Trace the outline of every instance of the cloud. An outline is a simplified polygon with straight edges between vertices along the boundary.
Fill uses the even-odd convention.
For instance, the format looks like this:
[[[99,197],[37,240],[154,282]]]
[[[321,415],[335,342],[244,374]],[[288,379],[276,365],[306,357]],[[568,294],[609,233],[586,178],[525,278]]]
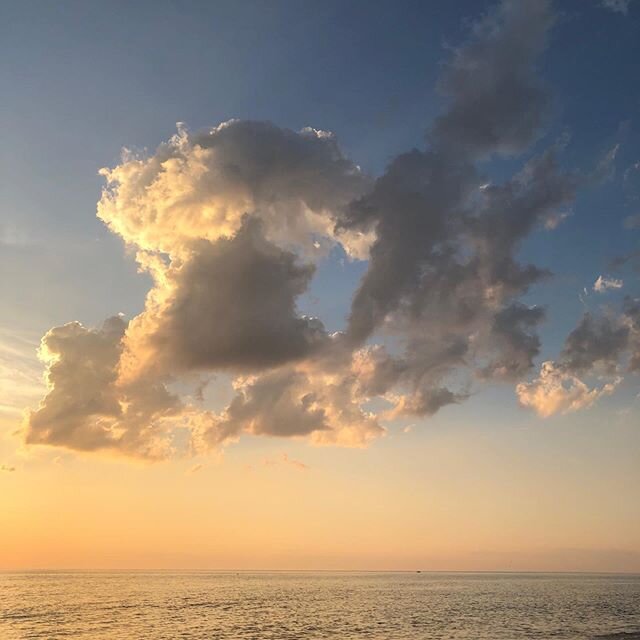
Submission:
[[[604,293],[609,290],[613,289],[614,290],[623,288],[623,282],[621,279],[609,278],[599,275],[593,286],[593,290],[599,293]]]
[[[524,238],[573,199],[578,181],[576,175],[560,173],[557,166],[558,144],[528,162],[514,177],[502,184],[485,184],[473,167],[434,152],[412,152],[396,159],[369,193],[348,208],[343,226],[366,229],[374,224],[377,238],[371,248],[369,266],[353,299],[346,338],[358,346],[380,330],[400,336],[405,346],[404,357],[395,356],[380,366],[397,381],[413,388],[416,398],[404,405],[425,408],[460,401],[466,394],[465,385],[454,391],[441,384],[456,368],[465,365],[483,378],[514,379],[526,373],[539,349],[539,340],[532,331],[545,315],[543,309],[523,305],[517,300],[535,283],[549,276],[543,268],[519,264],[514,256]],[[436,404],[423,401],[428,397],[440,399]]]
[[[615,177],[616,169],[615,163],[620,147],[620,143],[616,143],[604,154],[589,177],[592,184],[599,184],[611,180]]]
[[[623,224],[625,229],[636,229],[640,228],[640,213],[635,215],[629,216],[625,218]]]
[[[549,98],[535,71],[536,60],[545,47],[548,33],[554,19],[547,0],[505,0],[473,26],[470,42],[453,50],[451,59],[445,67],[439,86],[441,92],[450,99],[450,105],[445,114],[438,118],[429,136],[435,146],[448,154],[454,152],[479,156],[495,153],[510,154],[523,151],[538,134],[548,112]]]
[[[515,390],[522,405],[534,409],[540,416],[547,417],[555,413],[564,413],[589,407],[602,396],[611,394],[623,379],[623,373],[632,373],[640,371],[640,302],[626,297],[621,313],[609,312],[598,317],[586,312],[578,324],[567,336],[564,347],[557,362],[550,361],[544,362],[537,378],[528,383],[520,383]],[[587,376],[610,380],[598,388],[591,388],[582,380]]]
[[[495,314],[492,324],[490,338],[493,342],[494,349],[497,355],[482,369],[482,374],[487,377],[508,380],[516,380],[529,371],[533,365],[533,360],[540,350],[540,340],[533,330],[544,319],[545,311],[539,307],[528,307],[519,303],[514,303]]]
[[[635,299],[627,297],[624,302],[624,307],[622,316],[622,320],[628,328],[629,332],[629,343],[628,343],[630,354],[628,366],[629,371],[635,373],[640,372],[640,299]]]
[[[487,181],[473,161],[495,154],[516,153],[527,147],[538,135],[547,110],[548,96],[535,75],[535,61],[545,46],[548,30],[553,22],[549,2],[504,2],[473,27],[470,42],[454,50],[452,61],[445,66],[441,86],[450,99],[449,107],[426,136],[433,144],[427,151],[414,150],[396,157],[370,191],[346,208],[337,228],[375,232],[368,268],[357,290],[350,313],[347,335],[355,344],[361,344],[380,329],[405,336],[405,356],[402,362],[396,357],[394,367],[406,381],[414,370],[413,385],[421,396],[458,401],[465,393],[425,379],[424,370],[432,371],[434,345],[452,344],[459,353],[449,366],[436,365],[442,379],[463,361],[472,366],[475,358],[486,362],[479,366],[485,377],[519,376],[537,352],[537,339],[522,328],[525,316],[506,310],[519,308],[517,298],[549,273],[533,265],[519,265],[514,256],[521,243],[536,227],[553,227],[573,198],[578,182],[576,176],[559,172],[556,159],[561,143],[528,162],[514,177],[499,185]],[[542,319],[542,310],[530,310],[528,329]],[[416,399],[412,406],[434,406]],[[510,318],[521,327],[507,326]],[[430,394],[425,382],[434,383]]]
[[[570,371],[578,373],[589,372],[596,366],[600,366],[609,372],[615,370],[619,359],[628,345],[629,335],[629,328],[617,318],[609,316],[596,317],[586,312],[576,328],[568,335],[562,354],[562,362]]]
[[[447,103],[426,134],[424,147],[399,154],[377,179],[366,175],[345,156],[333,134],[309,128],[297,132],[264,122],[232,120],[195,134],[180,123],[176,134],[150,154],[124,153],[118,166],[100,171],[107,182],[98,207],[98,217],[134,251],[140,268],[154,278],[143,312],[129,322],[111,317],[100,330],[74,323],[54,328],[44,336],[41,353],[47,368],[48,393],[27,419],[27,441],[84,450],[106,449],[151,458],[169,456],[186,431],[189,449],[200,454],[246,435],[305,439],[315,445],[363,446],[386,433],[385,423],[401,416],[428,416],[468,398],[474,385],[496,380],[514,383],[526,376],[541,348],[536,331],[545,316],[544,308],[521,301],[533,286],[551,275],[544,268],[518,261],[519,247],[534,232],[554,229],[568,214],[577,189],[586,181],[577,174],[560,169],[558,158],[567,142],[564,138],[521,163],[513,175],[497,182],[485,176],[486,162],[496,155],[519,155],[538,139],[549,113],[549,96],[535,71],[555,18],[547,0],[505,0],[473,25],[467,42],[452,50],[438,86]],[[368,264],[352,300],[344,332],[328,334],[321,320],[300,314],[297,301],[308,289],[318,263],[335,248]],[[198,376],[211,376],[220,370],[232,377],[233,397],[220,411],[194,406],[171,390]],[[202,399],[201,382],[193,397]]]
[[[612,393],[619,382],[618,380],[606,384],[598,389],[591,389],[581,380],[556,363],[549,361],[543,363],[538,377],[529,383],[519,383],[516,388],[518,399],[522,406],[533,409],[541,417],[546,418],[558,413],[565,414],[589,407],[601,397]]]
[[[332,134],[308,128],[296,132],[265,122],[231,120],[205,131],[191,134],[181,123],[175,136],[161,145],[152,156],[140,156],[125,151],[121,165],[100,171],[108,182],[98,206],[98,216],[116,233],[140,250],[178,256],[188,252],[192,240],[207,240],[211,242],[234,235],[242,225],[246,213],[262,220],[267,238],[277,244],[299,246],[314,254],[318,252],[315,242],[327,247],[334,241],[331,221],[338,211],[367,188],[369,180],[356,165],[344,156]],[[340,238],[341,242],[351,253],[366,255],[366,238],[358,234]]]
[[[305,357],[320,347],[327,338],[322,324],[318,319],[296,316],[295,299],[306,290],[314,272],[314,265],[300,262],[294,253],[280,248],[264,238],[262,221],[245,216],[235,235],[212,242],[204,240],[192,242],[189,256],[165,270],[158,287],[149,297],[145,311],[133,321],[127,335],[125,360],[133,367],[142,367],[145,372],[152,368],[161,371],[215,370],[220,369],[255,370],[274,366]]]
[[[619,13],[626,15],[628,12],[631,0],[601,0],[601,6],[614,12]]]
[[[206,449],[217,446],[221,439],[236,437],[242,433],[276,437],[298,437],[309,436],[312,442],[321,445],[335,444],[343,446],[359,447],[384,434],[384,430],[374,415],[364,410],[362,406],[368,398],[360,394],[355,377],[350,374],[333,373],[320,369],[303,370],[289,367],[265,374],[237,379],[234,383],[236,394],[224,411],[204,426],[198,435],[202,448]]]
[[[467,395],[460,393],[456,393],[445,387],[438,387],[429,386],[425,387],[418,387],[412,394],[402,395],[398,397],[395,408],[390,414],[392,417],[405,416],[414,416],[418,417],[431,416],[438,412],[442,407],[453,404],[456,404],[467,398]]]
[[[46,376],[48,391],[37,410],[29,412],[26,421],[26,441],[30,444],[46,444],[84,451],[109,449],[143,457],[158,458],[166,456],[170,445],[163,425],[180,414],[181,403],[162,383],[151,379],[140,380],[128,385],[120,385],[118,381],[118,369],[126,323],[120,316],[107,319],[100,329],[88,329],[79,323],[74,322],[52,329],[43,337],[39,355],[48,368]]]
[[[237,393],[225,412],[224,421],[225,427],[237,432],[247,431],[257,435],[279,435],[284,436],[303,435],[328,428],[326,421],[326,411],[318,401],[318,396],[311,390],[308,379],[302,374],[294,371],[284,370],[236,384]]]
[[[308,465],[298,460],[290,458],[287,453],[283,453],[278,457],[272,458],[266,458],[262,461],[264,466],[288,466],[293,468],[299,471],[306,471],[310,468]]]

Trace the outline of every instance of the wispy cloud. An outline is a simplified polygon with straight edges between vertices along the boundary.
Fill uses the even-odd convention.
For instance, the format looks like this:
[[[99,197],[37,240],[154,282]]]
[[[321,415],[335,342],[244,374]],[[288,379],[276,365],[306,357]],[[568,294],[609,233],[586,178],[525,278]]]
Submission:
[[[632,0],[601,0],[601,6],[614,12],[619,13],[625,15],[628,13],[630,5]]]
[[[197,473],[203,469],[203,465],[199,463],[194,465],[188,469],[186,473],[189,475],[193,475],[193,474]]]
[[[640,214],[636,214],[634,215],[628,216],[624,219],[623,224],[626,229],[640,229]]]
[[[299,471],[306,471],[310,468],[308,465],[298,460],[290,458],[287,453],[283,453],[277,457],[270,457],[264,459],[262,464],[265,466],[286,466],[291,467]]]
[[[10,330],[0,327],[0,413],[13,417],[19,416],[27,405],[37,402],[45,387],[42,377],[42,365],[37,358],[38,343],[31,335],[14,330]]]

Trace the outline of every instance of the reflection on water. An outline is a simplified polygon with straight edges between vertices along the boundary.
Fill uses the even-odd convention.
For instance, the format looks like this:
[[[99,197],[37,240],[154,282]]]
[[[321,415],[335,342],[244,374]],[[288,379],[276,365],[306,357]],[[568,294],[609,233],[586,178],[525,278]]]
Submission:
[[[178,640],[273,639],[283,640],[326,639],[444,639],[497,640],[501,639],[598,638],[602,640],[640,640],[640,577],[626,576],[529,574],[364,573],[256,573],[204,572],[200,573],[0,573],[0,639],[5,640],[77,638],[88,640]]]

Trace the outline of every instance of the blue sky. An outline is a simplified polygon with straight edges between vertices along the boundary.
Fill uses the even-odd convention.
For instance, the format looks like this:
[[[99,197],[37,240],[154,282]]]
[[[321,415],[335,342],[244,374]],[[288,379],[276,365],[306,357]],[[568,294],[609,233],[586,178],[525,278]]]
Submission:
[[[490,3],[365,3],[231,2],[175,4],[171,2],[101,5],[97,3],[7,3],[4,8],[2,82],[7,89],[0,109],[3,131],[3,224],[16,236],[34,241],[53,238],[71,259],[62,261],[55,251],[26,246],[5,249],[2,261],[12,277],[2,281],[2,294],[14,322],[37,330],[72,316],[93,324],[110,311],[114,297],[124,312],[137,310],[146,285],[132,276],[133,264],[122,259],[122,247],[92,214],[102,185],[97,169],[117,163],[121,147],[151,149],[171,135],[178,120],[196,129],[232,118],[264,119],[295,129],[308,126],[334,131],[347,154],[367,170],[378,174],[395,153],[422,143],[422,134],[443,103],[433,88],[447,44],[460,42],[469,20],[478,16]],[[554,234],[543,234],[530,242],[532,252],[558,273],[573,276],[579,289],[605,268],[611,256],[632,246],[635,238],[620,232],[621,219],[634,213],[640,202],[629,202],[619,182],[625,169],[637,160],[638,134],[634,120],[640,101],[637,73],[639,13],[632,5],[627,16],[603,8],[595,1],[558,2],[560,19],[541,64],[543,76],[553,89],[555,113],[546,140],[567,130],[572,138],[563,159],[567,164],[588,169],[616,141],[622,142],[617,161],[617,179],[579,195],[574,216]],[[44,266],[37,278],[49,280],[37,298],[29,294],[33,257]],[[48,290],[65,299],[65,305],[45,304]],[[95,297],[95,305],[84,305],[86,297]],[[61,279],[71,285],[60,290]]]

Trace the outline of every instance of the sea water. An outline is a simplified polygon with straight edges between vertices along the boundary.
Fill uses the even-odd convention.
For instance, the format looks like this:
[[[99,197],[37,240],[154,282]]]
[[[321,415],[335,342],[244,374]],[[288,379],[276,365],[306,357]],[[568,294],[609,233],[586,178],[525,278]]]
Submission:
[[[5,640],[41,639],[126,640],[243,640],[368,639],[379,640],[458,639],[488,640],[509,639],[640,639],[640,576],[618,575],[475,573],[228,572],[150,573],[46,573],[0,573],[0,639]]]

